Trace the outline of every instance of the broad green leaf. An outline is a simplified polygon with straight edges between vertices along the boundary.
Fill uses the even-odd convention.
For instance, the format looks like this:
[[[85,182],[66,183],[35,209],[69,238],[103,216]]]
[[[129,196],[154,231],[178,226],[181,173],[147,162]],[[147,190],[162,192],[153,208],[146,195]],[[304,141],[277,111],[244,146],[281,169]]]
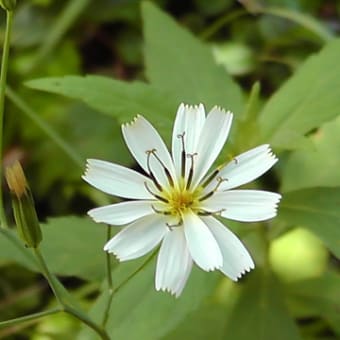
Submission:
[[[242,291],[242,283],[238,282],[235,283],[228,278],[225,278],[220,281],[213,297],[204,300],[197,309],[188,314],[188,315],[173,331],[162,338],[162,340],[183,339],[187,339],[204,340],[209,339],[220,340],[224,340],[225,326],[227,320],[231,315],[236,302],[238,301],[240,292]]]
[[[320,238],[328,248],[332,251],[335,256],[340,257],[340,211],[339,207],[340,201],[340,187],[332,188],[327,188],[322,187],[318,188],[310,188],[289,192],[283,195],[283,199],[279,208],[279,215],[276,222],[291,226],[299,226],[307,228]]]
[[[225,329],[225,334],[224,339],[243,340],[251,339],[262,340],[274,339],[277,340],[296,340],[300,339],[297,328],[293,320],[289,315],[287,311],[278,281],[268,272],[263,272],[258,269],[253,273],[249,274],[243,288],[240,298],[232,312]]]
[[[213,105],[218,105],[231,110],[237,114],[241,114],[243,109],[241,89],[226,72],[222,66],[217,66],[208,47],[201,42],[188,31],[179,26],[173,19],[149,2],[142,3],[142,15],[144,22],[145,52],[146,70],[147,76],[150,82],[156,87],[174,94],[179,101],[193,104],[204,103],[209,110]]]
[[[335,120],[325,124],[316,133],[311,136],[313,147],[308,150],[296,150],[289,155],[283,169],[282,178],[282,191],[289,191],[303,188],[321,186],[330,186],[328,187],[340,186],[340,136],[340,119],[338,118]]]
[[[45,78],[28,81],[26,85],[31,88],[63,95],[70,98],[80,100],[99,112],[115,117],[121,123],[125,123],[129,122],[138,114],[142,114],[165,136],[169,138],[171,132],[172,124],[179,102],[167,93],[161,91],[155,87],[139,82],[128,83],[100,76],[64,76],[66,77]]]
[[[54,274],[75,276],[88,280],[102,280],[105,276],[105,254],[103,247],[106,241],[106,226],[102,224],[96,224],[88,218],[70,217],[63,217],[50,219],[47,224],[42,226],[43,237],[43,241],[41,245],[42,251],[51,270]]]
[[[25,247],[22,241],[17,234],[15,230],[0,229],[0,262],[15,262],[31,270],[37,270],[37,263],[30,249],[26,248]]]
[[[338,91],[340,87],[340,66],[338,59],[340,52],[340,39],[335,39],[329,43],[317,54],[309,58],[300,68],[272,97],[265,106],[260,117],[260,125],[263,139],[276,147],[287,149],[292,149],[298,147],[303,140],[305,134],[309,132],[323,123],[334,118],[339,114],[340,98]]]
[[[219,274],[215,273],[206,273],[194,267],[188,282],[180,298],[176,299],[168,293],[158,292],[154,288],[155,260],[153,260],[136,275],[129,280],[114,296],[109,316],[107,327],[108,333],[118,339],[135,340],[141,340],[158,339],[164,336],[177,326],[187,315],[198,307],[206,297],[212,294],[218,280]],[[119,286],[119,283],[123,281],[142,264],[145,259],[141,259],[120,264],[113,273],[115,286]],[[107,300],[107,293],[104,292],[99,298],[90,313],[98,321],[102,320],[103,313]],[[93,339],[93,333],[85,329],[81,333],[79,339]]]
[[[323,317],[331,326],[338,335],[340,335],[340,275],[337,273],[330,272],[321,277],[297,282],[288,286],[288,291],[290,295],[292,306],[298,305],[308,311],[308,317],[317,317],[315,316]]]
[[[105,276],[105,255],[103,248],[106,238],[106,229],[105,225],[96,224],[88,218],[70,217],[53,218],[42,226],[43,240],[41,244],[41,251],[51,271],[57,275],[74,276],[82,278],[89,281],[102,280]],[[3,231],[0,235],[0,260],[16,262],[32,270],[38,270],[36,262],[30,249],[26,249],[14,231]]]
[[[204,301],[197,311],[190,313],[188,317],[184,319],[182,323],[161,340],[186,339],[204,340],[209,339],[220,340],[224,339],[224,335],[223,335],[226,318],[226,308],[224,305],[211,301]]]

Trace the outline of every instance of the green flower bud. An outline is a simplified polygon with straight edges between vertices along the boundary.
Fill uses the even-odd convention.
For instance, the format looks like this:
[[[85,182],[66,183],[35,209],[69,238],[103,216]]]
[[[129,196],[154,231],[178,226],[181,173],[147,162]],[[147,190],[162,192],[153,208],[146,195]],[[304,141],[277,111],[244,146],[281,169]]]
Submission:
[[[32,195],[24,174],[23,169],[18,161],[6,169],[6,178],[12,197],[12,204],[14,216],[19,235],[23,240],[27,247],[36,248],[42,240],[42,235]]]
[[[5,10],[9,11],[13,11],[15,9],[16,5],[16,0],[0,0],[0,6],[4,8]]]

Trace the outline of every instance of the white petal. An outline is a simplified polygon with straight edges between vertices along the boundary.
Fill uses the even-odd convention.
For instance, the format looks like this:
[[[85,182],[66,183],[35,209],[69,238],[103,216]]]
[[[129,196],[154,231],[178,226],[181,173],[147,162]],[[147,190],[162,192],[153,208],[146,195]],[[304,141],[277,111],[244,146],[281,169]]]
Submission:
[[[198,216],[191,212],[188,212],[183,215],[184,230],[187,243],[191,256],[197,265],[206,271],[210,271],[221,268],[223,261],[222,255],[217,242],[208,228],[202,220]]]
[[[147,183],[151,189],[154,187],[152,181],[148,178],[132,170],[122,166],[101,160],[89,159],[87,161],[85,174],[82,177],[85,181],[103,192],[121,197],[133,199],[150,199],[155,198],[145,189],[145,183]]]
[[[163,240],[159,253],[157,261],[156,275],[155,282],[156,290],[168,291],[169,292],[177,297],[180,295],[190,274],[193,262],[187,247],[185,236],[182,228],[175,228],[171,231],[167,232]]]
[[[137,258],[143,256],[158,245],[168,230],[164,216],[157,214],[149,215],[142,218],[129,225],[117,234],[105,245],[104,250],[110,253],[114,253],[120,261],[124,261]]]
[[[195,171],[193,179],[193,187],[203,178],[215,160],[225,143],[229,133],[232,121],[233,114],[230,111],[226,112],[218,107],[214,107],[207,116],[204,126],[202,130],[195,160]]]
[[[152,207],[155,203],[155,201],[149,201],[144,200],[140,201],[131,201],[118,203],[97,208],[88,211],[88,215],[92,217],[94,221],[100,223],[104,223],[112,225],[122,225],[130,223],[144,216],[149,215],[154,213]]]
[[[236,157],[224,167],[221,170],[217,176],[225,179],[217,189],[221,191],[234,188],[250,182],[256,179],[269,170],[278,160],[272,151],[269,145],[265,144],[250,150]],[[212,181],[205,191],[209,191],[216,186],[216,181]]]
[[[143,117],[139,115],[130,123],[122,126],[122,130],[125,141],[131,153],[142,168],[149,174],[149,170],[147,162],[148,159],[147,152],[153,150],[170,173],[174,181],[176,180],[174,166],[168,150],[161,137],[152,125]],[[158,181],[163,185],[169,185],[168,180],[165,174],[164,169],[155,156],[151,155],[150,158],[150,166]]]
[[[172,156],[174,161],[176,172],[179,179],[181,174],[182,154],[182,139],[178,137],[182,134],[184,143],[185,151],[188,154],[193,154],[197,151],[197,147],[199,139],[205,120],[205,110],[203,105],[201,104],[198,106],[190,106],[181,104],[178,109],[175,122],[174,124],[172,140]],[[190,166],[186,166],[186,172],[187,174]],[[186,158],[186,164],[188,161]]]
[[[265,191],[253,190],[230,190],[232,191],[216,192],[213,196],[202,202],[202,208],[208,211],[216,211],[223,210],[220,216],[234,220],[246,222],[253,222],[266,220],[275,217],[277,213],[277,207],[281,197],[279,194]]]
[[[231,278],[232,280],[237,281],[244,273],[249,271],[254,268],[254,263],[249,253],[245,247],[235,234],[231,231],[219,221],[212,217],[202,217],[202,218],[213,234],[221,250],[223,257],[223,266],[220,270],[227,276]]]

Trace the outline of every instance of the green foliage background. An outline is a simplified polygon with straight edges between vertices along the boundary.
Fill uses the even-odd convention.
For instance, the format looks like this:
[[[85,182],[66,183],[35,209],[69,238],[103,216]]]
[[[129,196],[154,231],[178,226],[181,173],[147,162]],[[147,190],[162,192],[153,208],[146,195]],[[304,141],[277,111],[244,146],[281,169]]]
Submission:
[[[90,188],[80,178],[87,157],[100,158],[130,166],[135,166],[121,138],[120,125],[140,113],[150,120],[169,144],[173,119],[180,102],[191,104],[204,103],[207,109],[219,105],[234,112],[236,120],[232,128],[232,137],[220,156],[224,159],[262,143],[270,143],[280,160],[271,173],[254,185],[282,193],[278,217],[265,224],[228,224],[244,241],[255,259],[256,269],[236,284],[216,273],[207,273],[195,268],[180,299],[155,291],[153,285],[155,264],[151,262],[126,284],[126,280],[146,259],[113,265],[114,287],[122,287],[115,293],[106,329],[113,339],[132,340],[169,339],[336,339],[340,337],[340,278],[339,269],[340,247],[340,120],[340,41],[336,36],[340,29],[340,1],[305,1],[280,0],[252,1],[210,0],[141,2],[130,0],[71,1],[32,0],[19,1],[15,14],[6,106],[4,166],[19,158],[23,164],[36,200],[44,237],[42,249],[52,272],[57,274],[93,319],[100,322],[107,299],[104,245],[106,237],[106,226],[94,224],[85,214],[88,209],[115,200]],[[4,320],[43,310],[55,303],[29,250],[17,245],[15,228],[0,233],[0,319]],[[58,314],[18,326],[0,329],[0,338],[19,339],[96,339],[95,334],[67,315]],[[10,216],[10,199],[6,207]]]

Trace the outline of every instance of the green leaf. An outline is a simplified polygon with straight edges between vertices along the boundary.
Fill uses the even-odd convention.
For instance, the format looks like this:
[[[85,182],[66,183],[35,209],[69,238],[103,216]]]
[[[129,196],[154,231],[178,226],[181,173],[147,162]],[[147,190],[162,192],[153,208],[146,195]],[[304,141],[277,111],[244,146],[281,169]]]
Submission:
[[[325,186],[329,187],[340,186],[340,136],[340,117],[335,120],[325,124],[314,134],[310,137],[313,147],[309,150],[296,150],[289,155],[283,169],[282,178],[282,191],[289,191],[303,188],[321,186]]]
[[[206,273],[197,268],[193,269],[188,282],[181,296],[177,299],[172,296],[168,293],[158,292],[154,289],[155,260],[153,260],[119,290],[114,297],[111,307],[107,328],[109,334],[114,334],[114,337],[118,339],[141,340],[158,339],[164,336],[177,326],[189,313],[197,308],[205,298],[211,294],[217,282],[219,275],[216,273]],[[138,268],[146,259],[140,259],[120,264],[113,273],[116,286]],[[90,313],[99,322],[102,318],[104,309],[107,302],[107,294],[105,291],[99,298]],[[93,339],[92,333],[85,329],[81,332],[79,339]]]
[[[294,305],[298,304],[308,311],[308,317],[314,317],[318,316],[325,318],[338,335],[340,335],[340,275],[337,273],[330,272],[321,277],[297,282],[288,286],[290,297]]]
[[[338,61],[338,57],[340,53],[340,39],[335,39],[329,43],[317,54],[309,58],[301,67],[272,97],[265,106],[260,117],[260,124],[263,139],[276,147],[287,149],[297,148],[303,140],[305,134],[309,132],[323,123],[334,118],[339,114],[340,98],[338,91],[340,87],[340,65]]]
[[[62,217],[49,220],[47,224],[42,225],[43,240],[41,244],[41,250],[51,272],[59,275],[79,277],[89,281],[102,280],[105,276],[105,255],[103,248],[106,241],[106,227],[92,222],[89,218],[69,217]],[[17,236],[15,231],[2,231],[0,237],[0,260],[4,261],[14,261],[26,267],[31,270],[39,271],[35,260],[32,256],[32,252],[24,247],[23,243]]]
[[[82,101],[94,109],[100,112],[111,116],[117,118],[120,123],[126,123],[132,120],[138,114],[143,114],[169,141],[173,119],[175,115],[179,101],[165,92],[161,92],[158,88],[139,82],[128,83],[100,76],[64,76],[66,77],[45,78],[28,81],[24,84],[31,88],[63,95],[67,97]]]
[[[223,278],[220,282],[212,298],[205,299],[196,310],[192,311],[174,330],[161,339],[163,340],[182,339],[188,339],[203,340],[208,339],[221,340],[225,339],[225,325],[232,312],[236,302],[238,301],[240,292],[242,287],[239,282],[234,282],[227,278]]]
[[[243,288],[240,298],[231,314],[225,329],[225,334],[224,339],[243,340],[249,339],[264,340],[270,339],[281,340],[296,340],[300,339],[297,328],[293,320],[289,315],[286,309],[279,283],[270,273],[266,273],[256,269],[254,273],[249,274]]]
[[[106,226],[102,224],[96,224],[88,218],[71,217],[51,218],[46,225],[42,225],[43,239],[41,248],[51,271],[56,274],[75,276],[91,281],[100,280],[105,277],[105,255],[103,248],[106,241]]]
[[[144,22],[145,52],[146,70],[147,76],[150,82],[156,87],[176,95],[179,101],[193,104],[204,103],[208,110],[215,105],[218,105],[231,110],[237,114],[241,114],[243,109],[242,96],[240,88],[232,79],[221,66],[217,66],[209,49],[189,32],[178,25],[173,19],[149,2],[142,3],[142,15]]]
[[[340,211],[339,207],[340,201],[340,187],[332,188],[310,188],[289,192],[283,195],[283,199],[280,205],[278,218],[275,222],[293,226],[299,226],[307,228],[320,238],[328,248],[332,251],[335,256],[340,257]]]
[[[15,230],[9,230],[0,228],[0,262],[15,262],[31,270],[38,270],[38,265],[35,259],[31,250],[25,247],[23,241],[19,237]]]

